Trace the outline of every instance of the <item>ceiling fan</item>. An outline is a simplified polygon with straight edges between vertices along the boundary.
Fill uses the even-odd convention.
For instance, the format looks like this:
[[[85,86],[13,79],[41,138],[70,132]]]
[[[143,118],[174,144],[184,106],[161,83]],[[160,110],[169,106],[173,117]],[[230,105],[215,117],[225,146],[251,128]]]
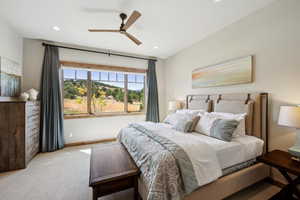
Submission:
[[[125,13],[122,13],[121,12],[120,17],[122,21],[121,25],[119,29],[90,29],[87,31],[92,32],[117,32],[125,35],[136,44],[139,45],[143,43],[140,41],[135,37],[129,33],[127,31],[128,28],[132,26],[131,25],[135,23],[136,21],[141,15],[142,14],[137,11],[134,11],[125,23],[123,22],[126,20],[127,16]]]

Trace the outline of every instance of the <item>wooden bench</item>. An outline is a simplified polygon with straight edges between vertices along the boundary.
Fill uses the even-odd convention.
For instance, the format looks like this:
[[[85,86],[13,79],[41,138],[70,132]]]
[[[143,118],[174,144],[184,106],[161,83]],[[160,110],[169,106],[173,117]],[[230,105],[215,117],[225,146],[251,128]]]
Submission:
[[[139,170],[135,163],[127,151],[122,144],[118,143],[111,144],[101,145],[93,148],[91,153],[90,172],[90,177],[89,184],[93,189],[93,200],[97,200],[99,197],[121,191],[130,188],[134,187],[134,198],[135,200],[139,199],[138,188],[138,180]]]

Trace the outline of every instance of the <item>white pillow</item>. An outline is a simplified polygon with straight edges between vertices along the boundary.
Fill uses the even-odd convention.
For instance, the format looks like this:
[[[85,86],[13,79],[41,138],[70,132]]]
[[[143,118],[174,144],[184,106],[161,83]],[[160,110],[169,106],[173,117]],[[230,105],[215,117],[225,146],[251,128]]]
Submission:
[[[210,130],[212,126],[214,121],[218,118],[206,112],[202,115],[201,116],[201,117],[198,123],[195,128],[195,131],[209,136],[210,134]]]
[[[192,125],[193,121],[193,115],[189,114],[173,113],[171,114],[170,114],[165,118],[164,123],[169,124],[173,127],[172,128],[178,131],[185,132],[185,133],[189,131]]]
[[[201,110],[197,110],[185,109],[180,109],[182,110],[177,110],[176,113],[185,114],[190,114],[194,116],[192,117],[194,117],[200,114],[204,114],[205,112],[205,110],[199,109]]]
[[[245,119],[247,114],[246,113],[238,114],[227,113],[217,112],[208,113],[210,114],[210,115],[220,119],[237,120],[239,123],[238,127],[236,129],[233,134],[233,137],[237,137],[244,136],[246,135],[246,131],[245,124],[246,123]]]

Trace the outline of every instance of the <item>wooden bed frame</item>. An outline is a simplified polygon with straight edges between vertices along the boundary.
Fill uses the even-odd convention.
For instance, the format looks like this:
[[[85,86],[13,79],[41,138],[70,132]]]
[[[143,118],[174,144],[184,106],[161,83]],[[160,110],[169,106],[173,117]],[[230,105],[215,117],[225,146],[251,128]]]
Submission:
[[[203,95],[188,95],[186,99],[186,108],[191,109],[202,109],[211,112],[243,113],[247,113],[246,122],[246,134],[254,136],[264,140],[264,153],[268,152],[268,93],[244,93],[242,94],[225,94]],[[257,163],[255,164],[225,176],[224,176],[213,182],[201,187],[189,195],[184,198],[184,200],[194,200],[205,199],[216,200],[223,199],[245,188],[270,176],[270,167],[261,163]],[[147,188],[143,180],[140,177],[139,182],[139,193],[144,200],[147,199]]]

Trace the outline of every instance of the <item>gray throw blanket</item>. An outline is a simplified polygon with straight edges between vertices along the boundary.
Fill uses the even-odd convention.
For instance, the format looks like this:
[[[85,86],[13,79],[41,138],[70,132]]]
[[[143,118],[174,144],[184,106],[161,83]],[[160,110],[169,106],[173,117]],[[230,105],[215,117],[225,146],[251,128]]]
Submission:
[[[154,131],[141,124],[131,124],[128,128],[123,128],[118,135],[118,139],[126,148],[140,169],[142,173],[141,175],[147,184],[148,194],[147,200],[179,200],[199,187],[199,184],[196,178],[193,166],[189,157],[185,151],[178,145],[161,134],[158,134]]]

